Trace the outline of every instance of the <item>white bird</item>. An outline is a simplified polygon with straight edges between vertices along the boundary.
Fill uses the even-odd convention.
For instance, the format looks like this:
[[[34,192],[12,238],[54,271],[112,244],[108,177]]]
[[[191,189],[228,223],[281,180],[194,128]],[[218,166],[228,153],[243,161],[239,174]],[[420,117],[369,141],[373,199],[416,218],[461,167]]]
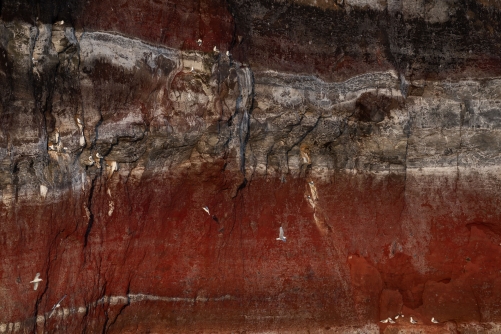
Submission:
[[[410,323],[414,324],[418,324],[416,323],[418,322],[411,317],[410,318]]]
[[[280,240],[284,242],[286,242],[286,237],[284,236],[284,232],[283,227],[280,227],[279,232],[279,238],[276,238],[276,240]]]
[[[214,46],[213,51],[218,53],[219,51],[219,49],[218,51],[216,46]]]
[[[50,319],[51,317],[55,311],[55,310],[61,306],[60,303],[65,299],[67,295],[64,295],[53,307],[49,316]]]
[[[307,195],[306,198],[308,202],[313,209],[315,209],[315,205],[316,206],[311,196]]]
[[[37,273],[33,281],[30,281],[30,283],[34,283],[34,290],[37,290],[39,282],[43,281],[42,280],[40,277],[40,273]]]
[[[228,51],[226,51],[226,56],[230,57],[228,56],[230,56],[230,52]]]
[[[81,118],[76,118],[77,122],[77,126],[78,126],[80,131],[84,130],[83,129],[83,124],[81,120],[79,119]]]
[[[194,71],[194,67],[192,66],[191,68],[191,72],[193,72]]]
[[[92,166],[95,162],[92,157],[92,155],[90,155],[87,163],[89,166]]]
[[[398,319],[400,315],[396,315],[398,316],[395,316],[395,320],[397,320]]]
[[[431,322],[436,324],[440,322],[438,321],[433,317],[432,316]]]
[[[384,320],[379,321],[382,323],[388,323],[388,319],[386,319]]]
[[[202,39],[198,39],[197,42],[198,46],[201,46],[202,44]]]
[[[118,170],[118,165],[116,161],[109,161],[109,165],[108,163],[106,163],[108,172],[108,177],[111,177],[114,172]]]
[[[202,208],[204,209],[203,210],[206,212],[207,212],[208,215],[210,215],[210,212],[208,207],[206,206]]]
[[[61,21],[54,23],[57,25],[63,25],[64,24],[64,20],[61,20]]]
[[[388,318],[388,322],[392,324],[393,324],[396,322],[392,319],[390,318],[392,317]]]
[[[99,159],[103,158],[103,155],[102,157],[98,151],[96,154],[97,159],[98,158]]]

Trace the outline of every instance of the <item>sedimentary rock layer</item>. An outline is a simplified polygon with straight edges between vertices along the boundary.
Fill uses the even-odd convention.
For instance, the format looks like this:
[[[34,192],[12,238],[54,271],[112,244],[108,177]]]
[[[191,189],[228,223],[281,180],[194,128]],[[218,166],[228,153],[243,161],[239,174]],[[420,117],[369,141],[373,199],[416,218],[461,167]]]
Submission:
[[[0,5],[0,332],[154,332],[297,331],[385,333],[500,332],[501,233],[499,201],[501,158],[501,78],[499,74],[499,10],[496,4],[481,2],[327,1],[322,5],[305,1],[215,1],[46,2],[33,5],[4,0]],[[379,320],[403,314],[393,325]],[[42,280],[35,291],[32,281],[37,272]],[[288,241],[276,240],[280,226]],[[65,295],[60,307],[52,308]]]

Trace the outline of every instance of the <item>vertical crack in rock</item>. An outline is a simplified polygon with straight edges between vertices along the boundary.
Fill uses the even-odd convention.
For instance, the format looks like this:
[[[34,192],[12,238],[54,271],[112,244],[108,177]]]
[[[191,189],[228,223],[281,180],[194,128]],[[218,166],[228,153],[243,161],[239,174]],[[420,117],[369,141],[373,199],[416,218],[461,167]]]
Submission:
[[[123,311],[129,306],[130,306],[131,299],[130,298],[130,288],[131,280],[129,277],[129,280],[126,293],[125,296],[126,296],[126,300],[125,304],[121,306],[113,320],[110,323],[106,329],[106,326],[104,324],[103,329],[103,334],[110,331],[110,328],[115,324],[119,317],[120,316],[121,316]]]
[[[408,157],[409,143],[410,137],[412,133],[413,121],[413,115],[412,117],[410,111],[408,111],[407,114],[408,117],[407,122],[404,126],[403,130],[406,137],[406,144],[404,158],[404,197],[405,195],[407,181],[408,165]]]
[[[39,27],[35,26],[33,28],[36,32],[35,39],[29,55],[32,62],[32,76],[33,94],[35,101],[35,110],[39,112],[42,118],[41,125],[41,134],[42,140],[40,144],[44,146],[41,149],[43,153],[42,157],[43,161],[35,169],[41,184],[48,183],[53,183],[45,179],[45,172],[50,163],[47,149],[48,145],[48,125],[47,116],[49,103],[52,97],[54,88],[55,74],[59,65],[59,60],[55,64],[47,63],[45,67],[39,65],[39,63],[45,55],[49,48],[47,44],[51,37],[51,30],[43,25]],[[47,81],[43,80],[45,77]]]
[[[289,167],[289,154],[293,148],[304,140],[308,134],[310,134],[317,126],[319,122],[322,117],[319,115],[316,120],[315,123],[311,126],[305,126],[307,127],[306,131],[302,134],[293,142],[289,145],[286,151],[285,158],[285,162],[287,165],[287,172],[290,172]],[[305,171],[300,174],[304,177],[307,169],[312,164],[308,164],[304,170]],[[296,126],[301,126],[302,121],[304,117],[301,117],[299,124]],[[291,131],[292,133],[292,128]]]
[[[94,215],[92,207],[93,202],[93,198],[95,190],[95,185],[97,177],[94,176],[91,181],[87,203],[88,214],[89,214],[87,225],[87,228],[85,232],[84,239],[84,249],[86,248],[88,241],[89,235],[92,229],[94,222]]]
[[[240,150],[240,170],[245,177],[245,166],[246,162],[245,151],[249,137],[250,121],[250,110],[253,104],[254,90],[254,84],[253,75],[251,69],[247,67],[242,68],[238,68],[237,71],[240,95],[237,100],[236,107],[238,112],[242,114],[239,128]]]
[[[462,144],[463,138],[462,139],[463,126],[465,119],[466,105],[463,100],[463,103],[460,103],[460,110],[459,131],[459,143],[458,148],[456,154],[456,174],[455,191],[457,191],[458,184],[460,180],[459,162],[462,148]]]
[[[102,329],[102,330],[101,334],[105,334],[106,333],[107,325],[107,324],[109,320],[108,311],[105,309],[104,311],[105,319]]]
[[[400,88],[401,94],[404,99],[408,98],[407,97],[408,92],[409,84],[406,79],[404,74],[402,73],[400,73]]]

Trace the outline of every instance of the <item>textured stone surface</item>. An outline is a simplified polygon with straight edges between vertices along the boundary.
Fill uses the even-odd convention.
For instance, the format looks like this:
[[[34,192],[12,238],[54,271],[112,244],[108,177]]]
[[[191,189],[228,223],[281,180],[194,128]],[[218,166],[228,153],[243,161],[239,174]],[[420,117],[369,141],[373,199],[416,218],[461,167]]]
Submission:
[[[492,2],[338,1],[141,1],[45,1],[36,5],[8,0],[0,5],[0,332],[252,332],[389,333],[496,333],[500,331],[501,265],[500,153],[501,103],[499,7]],[[279,226],[283,226],[288,242],[277,241]],[[35,291],[31,282],[39,271],[42,281]],[[394,325],[379,321],[403,313]],[[52,306],[65,294],[62,305],[51,315]],[[411,315],[419,324],[409,324]]]

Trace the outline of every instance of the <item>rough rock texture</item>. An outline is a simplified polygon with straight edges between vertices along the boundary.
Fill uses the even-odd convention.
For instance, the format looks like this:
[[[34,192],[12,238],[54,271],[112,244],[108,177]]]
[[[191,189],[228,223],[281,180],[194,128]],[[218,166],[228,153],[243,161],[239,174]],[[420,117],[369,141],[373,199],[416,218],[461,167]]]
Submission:
[[[501,329],[501,173],[501,9],[495,1],[303,0],[274,1],[220,0],[184,1],[2,1],[0,11],[0,333],[93,332],[127,333],[202,332],[435,333],[499,333]],[[42,280],[35,291],[31,282],[38,272]],[[288,241],[276,241],[280,225]],[[379,321],[403,313],[393,324]],[[59,308],[52,307],[66,294]]]

